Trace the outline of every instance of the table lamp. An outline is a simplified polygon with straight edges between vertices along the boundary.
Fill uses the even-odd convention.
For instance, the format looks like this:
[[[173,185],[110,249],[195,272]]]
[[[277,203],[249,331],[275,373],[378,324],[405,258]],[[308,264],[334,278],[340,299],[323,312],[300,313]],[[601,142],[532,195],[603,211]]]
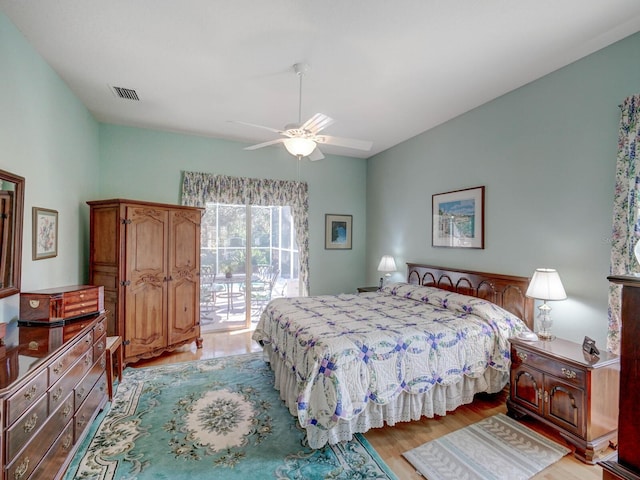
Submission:
[[[540,330],[537,334],[540,340],[552,340],[556,337],[550,333],[550,329],[552,322],[550,315],[551,308],[546,301],[552,301],[563,300],[567,298],[566,294],[558,273],[555,269],[545,268],[536,269],[526,292],[525,296],[544,301],[539,307]]]
[[[384,278],[380,278],[380,286],[381,288],[391,275],[391,272],[397,271],[396,265],[393,256],[389,255],[383,255],[378,266],[377,270],[381,272],[385,272]]]

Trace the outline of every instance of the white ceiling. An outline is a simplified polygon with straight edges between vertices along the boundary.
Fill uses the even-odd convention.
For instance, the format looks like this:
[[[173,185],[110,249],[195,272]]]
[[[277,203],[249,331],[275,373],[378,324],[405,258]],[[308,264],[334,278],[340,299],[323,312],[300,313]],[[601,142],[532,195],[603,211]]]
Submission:
[[[308,63],[312,69],[303,78],[302,120],[319,111],[337,120],[322,133],[373,141],[371,153],[323,145],[323,152],[364,158],[371,156],[640,30],[640,0],[627,0],[121,0],[0,0],[0,8],[99,121],[256,143],[274,138],[274,133],[229,122],[239,120],[280,129],[298,119],[298,79],[291,66],[298,61]],[[135,89],[141,99],[137,102],[116,98],[109,86]]]

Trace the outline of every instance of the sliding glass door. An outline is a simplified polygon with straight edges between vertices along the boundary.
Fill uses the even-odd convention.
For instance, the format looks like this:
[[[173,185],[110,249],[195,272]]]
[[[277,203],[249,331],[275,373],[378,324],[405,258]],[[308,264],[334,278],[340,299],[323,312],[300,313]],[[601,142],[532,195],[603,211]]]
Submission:
[[[280,296],[296,296],[299,291],[299,260],[290,207],[213,204],[207,204],[202,223],[201,262],[201,319],[202,331],[220,331],[251,328],[258,320],[262,311],[271,299]]]

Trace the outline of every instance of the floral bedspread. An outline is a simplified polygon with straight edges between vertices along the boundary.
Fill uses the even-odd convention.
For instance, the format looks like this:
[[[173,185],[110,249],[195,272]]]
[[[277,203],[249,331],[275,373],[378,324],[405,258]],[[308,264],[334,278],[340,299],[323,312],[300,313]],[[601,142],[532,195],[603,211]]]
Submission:
[[[275,299],[265,308],[252,339],[269,344],[296,377],[298,385],[298,419],[303,427],[310,425],[330,429],[341,419],[349,420],[358,415],[370,402],[384,405],[392,402],[402,392],[423,393],[437,384],[448,385],[458,382],[462,375],[480,377],[488,367],[508,373],[510,365],[510,354],[507,338],[528,329],[521,320],[505,310],[487,301],[434,288],[402,283],[395,283],[384,287],[380,292]]]

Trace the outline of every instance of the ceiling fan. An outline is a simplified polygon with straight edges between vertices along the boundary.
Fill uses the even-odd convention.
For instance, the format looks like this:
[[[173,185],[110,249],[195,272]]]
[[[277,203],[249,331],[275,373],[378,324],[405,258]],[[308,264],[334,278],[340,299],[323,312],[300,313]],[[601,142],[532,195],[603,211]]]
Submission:
[[[318,147],[319,143],[367,151],[371,149],[373,142],[326,135],[319,135],[319,132],[334,123],[333,119],[321,113],[317,113],[304,123],[301,122],[302,97],[302,78],[309,68],[308,64],[296,63],[292,67],[299,78],[299,107],[298,124],[287,124],[282,130],[240,121],[236,121],[236,123],[268,130],[281,135],[282,137],[247,147],[244,150],[254,150],[279,143],[283,143],[288,152],[299,159],[306,157],[313,161],[322,159],[324,156]]]

